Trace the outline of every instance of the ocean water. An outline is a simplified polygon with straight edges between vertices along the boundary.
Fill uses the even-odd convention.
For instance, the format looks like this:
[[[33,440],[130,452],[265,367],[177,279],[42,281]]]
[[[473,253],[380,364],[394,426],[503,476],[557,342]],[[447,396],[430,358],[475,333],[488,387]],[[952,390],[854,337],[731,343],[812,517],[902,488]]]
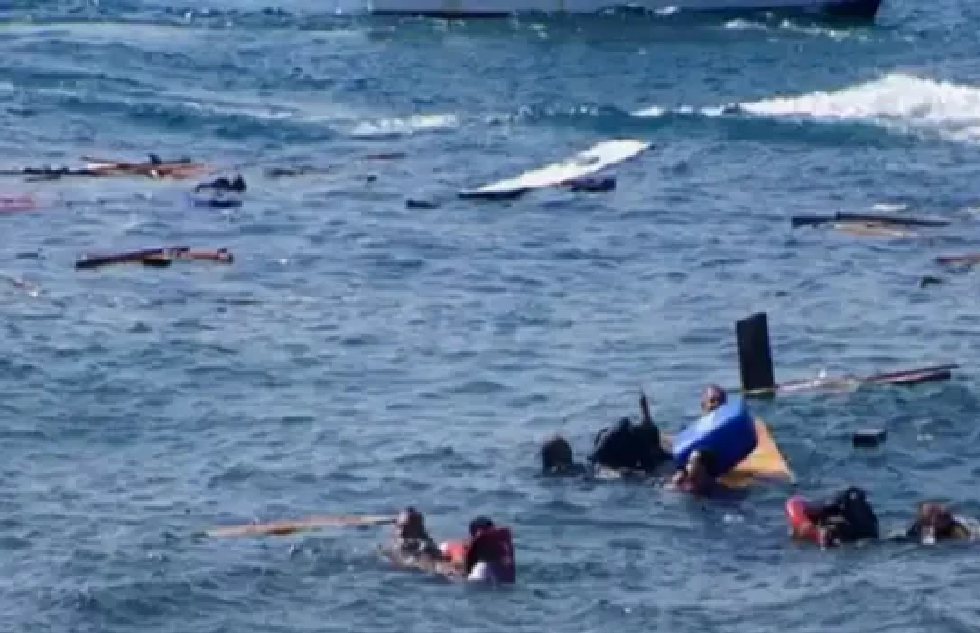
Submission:
[[[965,513],[978,513],[977,276],[937,271],[932,257],[977,249],[980,141],[980,7],[963,0],[887,0],[874,27],[831,26],[780,17],[535,19],[474,22],[338,18],[314,0],[167,2],[161,0],[7,1],[0,5],[0,165],[74,164],[83,156],[192,156],[246,176],[247,204],[235,211],[191,208],[184,197],[192,182],[119,180],[0,181],[0,196],[35,195],[38,211],[3,214],[0,271],[39,288],[1,287],[5,354],[0,359],[0,631],[114,633],[539,631],[719,633],[771,631],[869,633],[975,631],[980,623],[973,587],[980,577],[976,548],[880,546],[828,553],[788,542],[781,503],[795,490],[814,497],[851,483],[867,488],[887,528],[902,525],[920,498],[943,497]],[[634,410],[640,386],[668,432],[691,418],[705,382],[738,383],[733,321],[758,311],[769,313],[778,380],[961,362],[953,381],[906,390],[886,388],[786,397],[756,404],[797,475],[797,485],[756,488],[741,500],[694,502],[647,486],[538,479],[536,446],[549,432],[562,431],[583,455],[595,430]],[[436,538],[458,537],[473,514],[487,513],[516,532],[520,583],[507,590],[477,590],[391,568],[373,553],[386,528],[330,530],[277,539],[219,540],[194,536],[206,526],[322,513],[388,513],[410,502],[426,512]],[[510,203],[457,201],[455,192],[561,159],[610,137],[650,140],[655,148],[616,169],[618,190],[603,195],[542,190]],[[912,239],[864,239],[789,226],[793,214],[876,211],[947,217],[953,226]],[[76,273],[72,262],[83,253],[178,244],[231,249],[234,266],[189,262],[158,270],[124,267]],[[856,453],[848,434],[867,425],[890,430],[883,449]],[[265,168],[299,164],[330,167],[324,174],[269,180]],[[439,201],[438,209],[406,209],[409,196]],[[919,289],[923,274],[940,274],[945,284]],[[371,160],[376,152],[404,152],[402,159]]]

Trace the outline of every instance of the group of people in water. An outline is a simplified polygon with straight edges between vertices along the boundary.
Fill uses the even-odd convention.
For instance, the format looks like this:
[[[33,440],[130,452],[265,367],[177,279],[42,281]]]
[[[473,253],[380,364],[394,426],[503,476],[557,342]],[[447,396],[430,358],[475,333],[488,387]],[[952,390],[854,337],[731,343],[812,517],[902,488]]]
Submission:
[[[907,529],[882,537],[877,516],[863,489],[852,486],[834,495],[827,501],[808,505],[805,509],[805,520],[792,526],[791,535],[795,538],[803,540],[814,540],[823,548],[836,547],[848,543],[870,540],[904,541],[933,544],[939,541],[958,540],[969,540],[977,537],[976,527],[966,518],[956,516],[945,504],[929,501],[918,503],[913,521]]]
[[[666,449],[659,429],[653,421],[646,396],[641,394],[639,402],[640,420],[635,425],[629,417],[622,417],[614,427],[601,429],[594,439],[594,448],[588,457],[590,467],[575,462],[571,445],[563,436],[556,435],[546,440],[541,450],[542,469],[544,474],[552,476],[584,475],[590,473],[612,473],[620,477],[649,477],[657,475],[674,462],[674,456]],[[698,448],[690,452],[686,459],[673,470],[667,483],[668,487],[701,496],[708,495],[719,477],[725,474],[714,467],[712,452],[706,448]],[[716,410],[728,401],[726,390],[716,385],[709,385],[701,396],[701,412],[706,415]]]
[[[430,570],[451,577],[462,578],[470,581],[509,584],[516,582],[516,566],[513,539],[509,528],[496,525],[488,516],[475,517],[469,524],[469,538],[465,540],[448,541],[438,546],[428,533],[423,515],[412,506],[401,511],[396,520],[393,543],[381,550],[398,564]]]
[[[745,410],[734,406],[719,420],[695,427],[678,449],[678,437],[669,450],[651,414],[646,396],[640,394],[638,423],[625,416],[614,425],[598,432],[586,464],[576,463],[570,442],[558,434],[548,439],[541,448],[542,473],[549,476],[614,476],[622,478],[652,478],[673,489],[701,497],[711,496],[720,486],[720,479],[756,448],[756,438],[742,442],[743,437],[753,434],[751,418]],[[918,504],[913,522],[906,530],[882,537],[877,516],[864,490],[851,486],[821,502],[810,502],[794,496],[786,504],[792,538],[813,541],[826,548],[867,540],[893,540],[928,543],[980,538],[980,528],[972,520],[954,515],[945,504],[929,501]],[[469,523],[468,538],[437,545],[427,531],[424,516],[412,506],[398,514],[393,542],[381,549],[398,564],[422,568],[465,580],[508,584],[516,581],[515,549],[511,530],[482,515]],[[83,170],[27,168],[10,173],[35,177],[143,175],[154,177],[190,177],[208,170],[186,159],[165,162],[152,154],[147,164],[97,160]],[[210,194],[213,207],[227,203],[223,195],[243,194],[248,187],[240,175],[233,178],[221,177],[195,186],[194,194]],[[717,385],[709,385],[702,394],[700,405],[704,420],[730,404],[727,392]],[[395,156],[378,155],[374,158],[387,158]],[[279,175],[299,175],[285,171]]]
[[[702,497],[710,496],[725,473],[717,468],[716,456],[710,447],[697,446],[678,461],[676,452],[668,450],[651,415],[646,397],[642,394],[639,401],[640,417],[638,424],[624,416],[616,425],[598,432],[587,465],[576,462],[570,443],[558,434],[550,438],[542,446],[540,455],[543,474],[547,476],[600,476],[610,473],[629,478],[655,478],[667,487]],[[929,501],[918,504],[913,521],[906,530],[882,537],[878,517],[864,490],[851,486],[820,502],[801,502],[802,517],[790,517],[791,535],[796,539],[813,541],[826,548],[867,540],[881,540],[929,543],[946,540],[964,540],[978,537],[978,529],[970,519],[956,516],[945,504]],[[398,516],[394,541],[385,551],[400,564],[424,568],[450,576],[476,581],[512,583],[517,579],[512,532],[486,517],[478,517],[469,524],[469,539],[436,545],[427,532],[422,514],[410,506]],[[701,396],[701,412],[707,416],[728,403],[728,395],[720,386],[710,385]]]

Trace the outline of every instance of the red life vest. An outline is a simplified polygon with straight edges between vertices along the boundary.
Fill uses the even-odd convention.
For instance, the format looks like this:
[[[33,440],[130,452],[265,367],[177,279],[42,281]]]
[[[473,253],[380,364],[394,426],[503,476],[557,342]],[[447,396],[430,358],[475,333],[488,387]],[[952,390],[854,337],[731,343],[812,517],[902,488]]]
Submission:
[[[511,531],[505,527],[496,526],[479,532],[473,540],[470,549],[476,549],[490,559],[481,561],[490,565],[499,582],[508,583],[516,583],[516,568],[514,548]]]
[[[785,512],[792,537],[820,543],[820,532],[815,522],[817,510],[810,502],[800,495],[794,495],[785,502]]]
[[[467,541],[461,540],[451,540],[443,543],[440,548],[447,559],[454,564],[459,565],[463,565],[465,561],[468,547]]]

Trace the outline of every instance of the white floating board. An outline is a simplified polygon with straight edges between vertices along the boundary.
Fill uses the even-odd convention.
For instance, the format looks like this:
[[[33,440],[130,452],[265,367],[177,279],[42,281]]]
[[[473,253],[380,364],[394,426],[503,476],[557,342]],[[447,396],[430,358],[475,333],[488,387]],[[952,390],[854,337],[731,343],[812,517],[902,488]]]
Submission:
[[[459,191],[459,196],[463,198],[496,198],[515,197],[530,190],[561,185],[596,173],[606,168],[635,157],[652,146],[652,143],[629,139],[604,141],[563,161],[545,166],[508,179],[503,180],[475,189]]]

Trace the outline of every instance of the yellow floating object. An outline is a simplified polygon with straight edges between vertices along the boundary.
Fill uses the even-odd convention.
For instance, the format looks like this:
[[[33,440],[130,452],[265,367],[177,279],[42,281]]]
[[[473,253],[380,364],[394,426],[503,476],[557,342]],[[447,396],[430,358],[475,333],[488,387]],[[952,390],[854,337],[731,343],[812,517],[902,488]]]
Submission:
[[[730,472],[721,478],[721,483],[730,488],[744,488],[750,486],[755,480],[762,479],[792,481],[794,476],[780,450],[774,441],[766,424],[760,418],[755,418],[755,426],[758,439],[757,449]]]
[[[850,235],[860,237],[879,237],[900,238],[917,237],[916,233],[909,231],[905,231],[887,226],[879,223],[869,222],[843,222],[831,224],[831,227],[837,230]]]
[[[761,480],[771,480],[792,481],[794,476],[781,452],[775,443],[765,422],[758,418],[754,419],[758,442],[756,449],[732,470],[720,479],[720,483],[729,489],[744,489]],[[663,442],[666,450],[670,450],[670,438],[665,436]]]
[[[331,527],[359,527],[389,524],[395,523],[396,516],[374,515],[331,515],[327,516],[313,516],[300,519],[281,520],[269,523],[260,523],[232,526],[215,527],[207,532],[207,536],[214,537],[278,536],[288,535],[303,531]]]

